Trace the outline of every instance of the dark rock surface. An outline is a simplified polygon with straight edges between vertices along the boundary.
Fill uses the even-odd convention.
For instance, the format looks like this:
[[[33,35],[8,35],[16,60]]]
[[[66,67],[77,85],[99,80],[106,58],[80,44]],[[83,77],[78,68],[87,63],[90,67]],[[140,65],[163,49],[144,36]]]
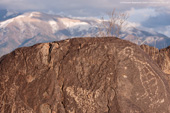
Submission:
[[[170,46],[166,48],[162,49],[160,49],[160,50],[154,47],[151,47],[147,45],[142,45],[140,46],[150,57],[151,55],[151,57],[159,66],[163,71],[164,73],[169,74],[170,74]]]
[[[158,66],[140,47],[132,43],[115,38],[76,38],[78,39],[73,39],[50,43],[38,44],[31,47],[23,48],[18,49],[0,59],[0,112],[3,113],[170,113],[170,91],[167,79],[167,75],[164,74]]]

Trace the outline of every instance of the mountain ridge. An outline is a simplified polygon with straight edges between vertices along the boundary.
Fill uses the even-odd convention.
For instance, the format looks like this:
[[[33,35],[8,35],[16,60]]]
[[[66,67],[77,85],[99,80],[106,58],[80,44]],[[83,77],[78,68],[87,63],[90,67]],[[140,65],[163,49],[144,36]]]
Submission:
[[[19,47],[28,46],[29,46],[33,45],[37,43],[50,42],[75,37],[92,37],[97,36],[98,30],[98,24],[100,24],[101,20],[97,19],[74,18],[61,16],[46,14],[47,13],[33,12],[29,12],[9,19],[5,21],[0,22],[0,56],[6,54]],[[120,36],[121,39],[129,40],[135,43],[140,44],[147,44],[151,46],[155,46],[159,48],[164,48],[169,45],[170,45],[170,38],[164,35],[155,32],[155,33],[144,32],[144,31],[134,28],[131,29],[123,32],[122,32]]]

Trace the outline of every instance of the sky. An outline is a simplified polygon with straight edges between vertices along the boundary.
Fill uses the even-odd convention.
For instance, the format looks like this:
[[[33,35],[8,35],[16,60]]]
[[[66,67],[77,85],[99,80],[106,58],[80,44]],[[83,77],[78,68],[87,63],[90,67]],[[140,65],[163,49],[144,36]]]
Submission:
[[[139,27],[148,30],[154,30],[156,31],[164,34],[170,36],[170,30],[169,32],[170,24],[170,0],[0,0],[0,8],[3,9],[7,9],[13,11],[23,12],[32,11],[37,11],[44,12],[52,14],[58,14],[67,16],[82,17],[100,17],[106,14],[114,9],[118,12],[124,12],[129,14],[129,16],[128,21],[132,22],[134,26],[135,27]]]

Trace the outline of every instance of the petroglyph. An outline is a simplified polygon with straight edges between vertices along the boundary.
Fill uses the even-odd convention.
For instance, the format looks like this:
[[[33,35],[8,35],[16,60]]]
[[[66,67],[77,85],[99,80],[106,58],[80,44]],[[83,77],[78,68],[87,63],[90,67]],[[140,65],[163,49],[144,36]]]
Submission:
[[[146,61],[142,61],[136,57],[135,57],[133,48],[129,47],[127,47],[120,51],[118,55],[121,56],[119,55],[124,56],[119,60],[123,60],[122,61],[128,58],[129,59],[133,62],[134,62],[135,66],[138,68],[140,76],[140,81],[144,90],[143,94],[137,92],[136,95],[136,100],[140,101],[141,100],[145,99],[149,100],[151,104],[148,106],[152,108],[159,107],[160,105],[160,104],[165,102],[165,98],[167,98],[167,96],[166,92],[165,87],[162,80],[160,78],[156,73]],[[125,65],[124,69],[127,70],[127,68]],[[127,76],[123,75],[124,78],[127,78]],[[164,90],[162,92],[162,88],[163,86]],[[160,94],[161,91],[161,96]]]
[[[70,87],[69,86],[66,90],[69,95],[74,98],[77,103],[79,106],[80,107],[84,105],[88,105],[87,106],[84,106],[83,109],[85,112],[87,109],[92,109],[93,112],[95,107],[96,106],[94,102],[93,96],[93,92],[86,90],[84,90],[80,88],[77,89],[77,94],[74,90],[74,88]],[[89,106],[90,104],[90,108],[89,108],[88,104]],[[84,104],[85,103],[87,104]]]
[[[108,89],[106,92],[108,91],[111,92],[111,96],[103,95],[102,91],[104,87],[103,88],[104,85],[101,86],[103,87],[100,87],[100,88],[95,91],[88,90],[80,88],[71,87],[67,87],[66,92],[67,90],[67,94],[73,98],[76,102],[78,104],[79,108],[83,108],[83,113],[87,113],[87,112],[91,111],[95,112],[96,108],[104,110],[106,112],[108,111],[108,107],[107,106],[103,106],[103,103],[108,103],[108,99],[109,97],[109,100],[113,100],[115,95],[115,93],[112,89]]]
[[[123,60],[127,58],[131,58],[133,55],[133,49],[129,47],[126,47],[126,48],[122,50],[118,53],[118,57],[122,59],[119,60]]]

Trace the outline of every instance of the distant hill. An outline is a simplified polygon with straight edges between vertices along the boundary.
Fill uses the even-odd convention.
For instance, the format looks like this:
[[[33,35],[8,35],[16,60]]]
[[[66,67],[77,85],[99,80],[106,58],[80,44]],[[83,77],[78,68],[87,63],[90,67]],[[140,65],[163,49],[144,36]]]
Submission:
[[[142,30],[140,30],[136,28],[130,28],[128,29],[124,32],[121,34],[121,39],[129,40],[130,41],[139,45],[143,45],[144,44],[155,47],[159,49],[165,48],[166,47],[170,45],[170,38],[165,35],[162,34],[157,32],[150,32]]]
[[[101,21],[99,19],[77,18],[72,18],[54,15],[47,14],[38,12],[31,12],[18,15],[14,13],[15,16],[11,18],[7,18],[10,16],[4,16],[8,14],[7,10],[1,10],[1,17],[0,15],[1,20],[5,20],[0,22],[0,56],[6,54],[19,47],[30,46],[35,44],[38,43],[48,42],[61,40],[74,37],[95,37],[98,31],[98,25]],[[166,36],[162,34],[156,33],[157,32],[152,33],[145,31],[140,30],[135,28],[131,28],[126,31],[122,32],[121,36],[120,38],[131,41],[138,44],[147,44],[151,46],[155,46],[158,48],[163,48],[169,45],[170,45],[170,39]]]

